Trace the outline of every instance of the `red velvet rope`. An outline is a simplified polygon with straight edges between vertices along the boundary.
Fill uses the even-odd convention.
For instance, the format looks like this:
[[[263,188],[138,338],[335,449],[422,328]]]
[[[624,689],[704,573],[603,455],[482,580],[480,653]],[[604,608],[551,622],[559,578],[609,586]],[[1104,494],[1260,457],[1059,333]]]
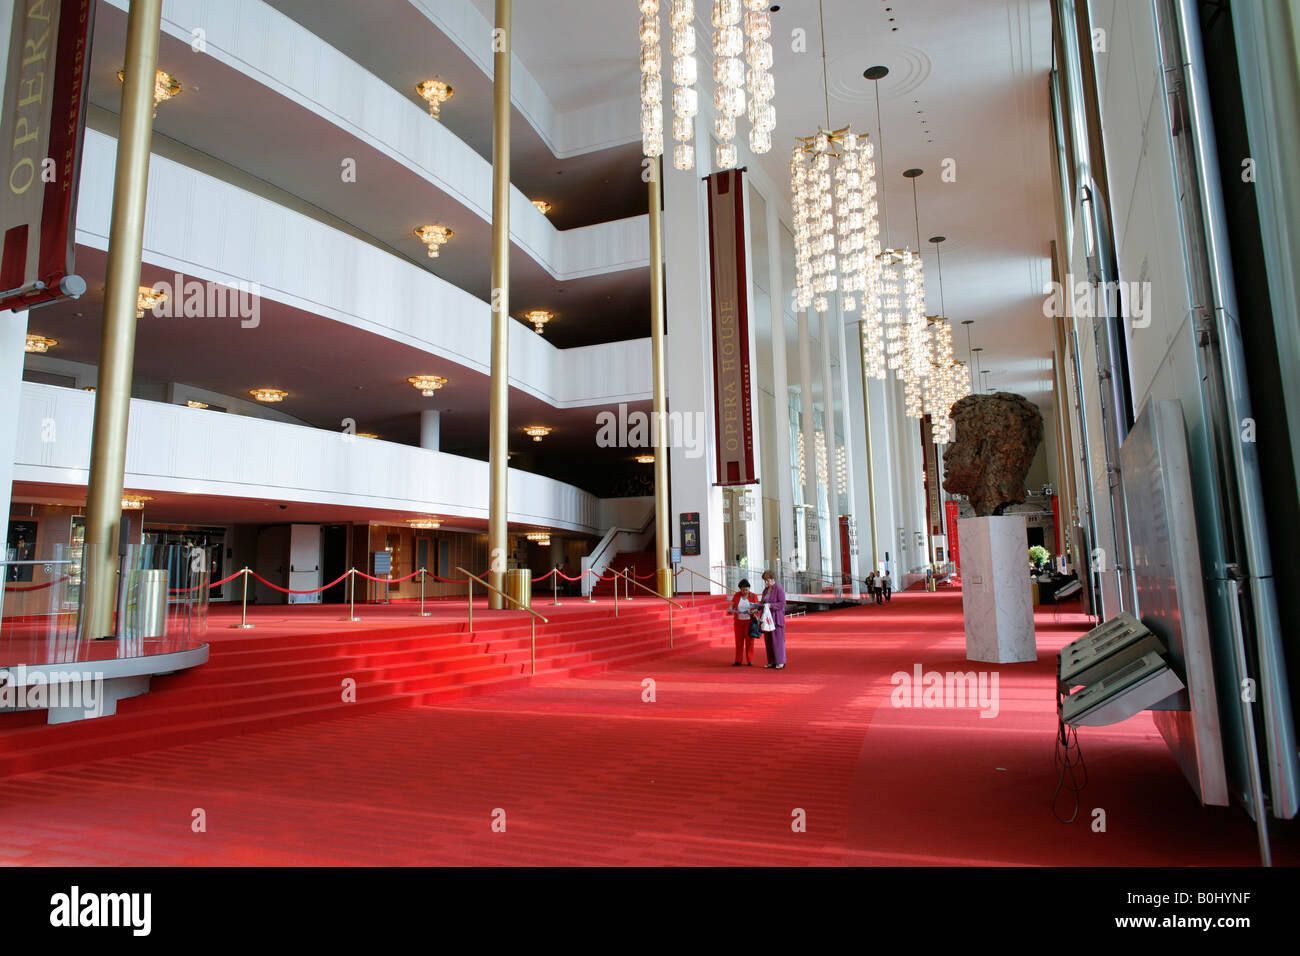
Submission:
[[[381,578],[375,577],[360,571],[354,571],[357,575],[372,581],[379,583],[399,583],[415,577],[421,573],[419,570],[411,574],[400,578]]]
[[[53,580],[37,585],[17,587],[6,585],[4,590],[8,593],[32,592],[47,589],[59,582],[68,579],[69,575],[64,575]]]
[[[347,578],[351,571],[346,572],[338,578],[326,585],[320,588],[304,590],[293,590],[281,587],[267,580],[255,572],[250,570],[248,574],[270,587],[283,593],[290,594],[306,594],[317,593],[332,587]]]
[[[230,581],[244,573],[242,569],[221,580],[208,585],[209,589],[218,587]],[[191,588],[178,589],[169,589],[169,593],[186,593],[200,589],[203,585],[197,585]]]

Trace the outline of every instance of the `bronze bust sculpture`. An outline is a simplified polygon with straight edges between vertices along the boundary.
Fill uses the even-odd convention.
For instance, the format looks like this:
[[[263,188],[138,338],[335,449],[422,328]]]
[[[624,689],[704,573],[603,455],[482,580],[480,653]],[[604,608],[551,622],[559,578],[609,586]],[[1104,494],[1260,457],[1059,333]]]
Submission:
[[[944,489],[952,493],[968,495],[977,516],[1001,515],[1007,505],[1023,502],[1026,498],[1026,476],[1043,435],[1043,418],[1038,408],[1021,395],[1006,392],[971,394],[953,404],[950,414],[955,427],[955,440],[946,450],[943,457],[945,473]]]

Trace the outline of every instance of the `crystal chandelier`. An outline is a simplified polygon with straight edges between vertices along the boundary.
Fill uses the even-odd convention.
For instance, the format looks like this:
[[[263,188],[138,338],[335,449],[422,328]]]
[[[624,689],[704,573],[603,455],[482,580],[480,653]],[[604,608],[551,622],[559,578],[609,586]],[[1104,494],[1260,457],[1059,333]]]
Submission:
[[[523,318],[532,324],[535,332],[539,335],[543,333],[546,324],[554,318],[554,313],[544,310],[533,310],[523,314]]]
[[[966,364],[954,361],[951,324],[945,315],[940,244],[947,239],[943,236],[934,236],[929,241],[935,245],[940,295],[940,313],[933,321],[932,353],[929,363],[929,376],[926,382],[924,405],[924,412],[931,416],[932,440],[935,444],[949,444],[954,438],[954,426],[949,414],[952,405],[970,392]]]
[[[658,0],[637,0],[641,15],[639,28],[641,87],[641,125],[644,156],[656,157],[662,154],[663,148],[661,59]]]
[[[421,516],[407,519],[409,526],[414,530],[435,530],[441,527],[441,520],[432,516]]]
[[[827,125],[813,136],[797,140],[791,162],[796,264],[796,307],[826,313],[830,303],[828,293],[842,290],[841,304],[845,312],[871,308],[878,296],[880,275],[874,146],[848,128],[833,129],[830,120],[824,24],[821,20],[824,99]]]
[[[543,546],[550,545],[550,532],[540,531],[526,533],[526,539],[531,542]]]
[[[532,438],[534,442],[541,442],[543,438],[550,434],[553,429],[546,426],[528,426],[524,428],[524,432]]]
[[[157,106],[161,103],[171,99],[182,91],[181,83],[165,71],[157,70],[155,75],[154,102],[153,118],[157,117]],[[125,71],[120,69],[117,73],[118,81],[125,82]]]
[[[449,228],[439,225],[424,225],[413,230],[413,235],[426,245],[428,250],[428,257],[437,258],[441,246],[449,241],[454,234]]]
[[[145,312],[153,309],[167,300],[167,294],[151,287],[139,286],[137,297],[137,319],[143,318]]]
[[[775,123],[774,82],[770,71],[773,61],[770,17],[766,0],[712,0],[711,19],[713,26],[715,133],[719,141],[715,164],[723,169],[736,167],[737,151],[734,142],[737,118],[748,113],[751,150],[757,154],[769,152]],[[676,169],[689,170],[695,166],[694,120],[699,111],[694,0],[669,0],[669,16],[674,146],[673,161]],[[663,154],[662,54],[660,45],[659,0],[638,0],[641,80],[641,125],[644,155],[652,158]]]
[[[440,119],[440,106],[454,95],[454,90],[446,83],[440,80],[435,79],[422,82],[415,87],[418,95],[428,103],[430,118]]]
[[[419,375],[408,377],[407,382],[422,393],[422,397],[432,397],[438,389],[446,385],[448,380],[444,377],[433,375]]]
[[[905,410],[908,417],[920,418],[924,415],[925,395],[932,364],[930,327],[926,316],[926,289],[922,257],[920,251],[919,206],[917,197],[916,180],[924,172],[917,167],[904,171],[903,175],[912,180],[917,243],[917,250],[914,254],[906,253],[905,268],[906,317],[903,333],[903,353],[901,367],[905,393]]]

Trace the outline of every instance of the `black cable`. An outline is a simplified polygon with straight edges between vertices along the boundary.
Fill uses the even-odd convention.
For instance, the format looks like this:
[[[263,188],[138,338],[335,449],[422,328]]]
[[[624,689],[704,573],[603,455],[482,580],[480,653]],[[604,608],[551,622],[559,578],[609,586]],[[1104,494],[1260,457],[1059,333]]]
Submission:
[[[1087,770],[1077,736],[1077,731],[1064,723],[1063,719],[1058,718],[1058,731],[1056,737],[1054,755],[1054,764],[1058,773],[1058,782],[1052,801],[1052,812],[1058,821],[1065,824],[1072,823],[1077,819],[1080,805],[1079,795],[1087,784]],[[1074,806],[1068,818],[1063,818],[1057,808],[1063,791],[1068,791],[1074,794]],[[1083,775],[1081,781],[1076,775],[1076,769]]]

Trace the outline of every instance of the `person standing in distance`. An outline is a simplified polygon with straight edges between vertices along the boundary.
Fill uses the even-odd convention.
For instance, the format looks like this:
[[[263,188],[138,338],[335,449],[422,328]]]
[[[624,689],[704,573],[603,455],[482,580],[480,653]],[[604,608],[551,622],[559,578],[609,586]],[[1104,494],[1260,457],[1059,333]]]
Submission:
[[[783,669],[786,665],[785,638],[785,617],[786,595],[780,584],[776,581],[774,572],[765,569],[762,576],[764,583],[764,589],[760,598],[760,605],[770,611],[775,625],[773,630],[764,632],[765,647],[767,658],[766,668]]]

